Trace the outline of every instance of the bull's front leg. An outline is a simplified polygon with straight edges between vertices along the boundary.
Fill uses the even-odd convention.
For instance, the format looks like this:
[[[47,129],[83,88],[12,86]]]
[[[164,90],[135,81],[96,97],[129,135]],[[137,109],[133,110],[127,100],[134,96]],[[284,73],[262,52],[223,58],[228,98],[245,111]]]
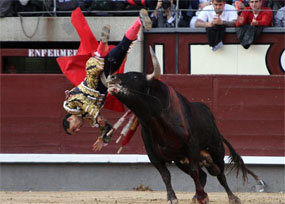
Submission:
[[[154,145],[155,143],[152,139],[151,135],[146,128],[142,128],[142,137],[144,141],[145,145],[146,151],[151,162],[154,166],[159,172],[165,184],[167,192],[167,204],[177,204],[178,202],[177,198],[171,184],[171,176],[169,171],[166,166],[165,162],[163,160],[159,155],[158,151],[155,147]]]
[[[171,184],[171,177],[170,173],[165,164],[166,163],[153,163],[153,164],[158,170],[165,184],[167,192],[167,204],[178,204],[178,201],[174,191]]]

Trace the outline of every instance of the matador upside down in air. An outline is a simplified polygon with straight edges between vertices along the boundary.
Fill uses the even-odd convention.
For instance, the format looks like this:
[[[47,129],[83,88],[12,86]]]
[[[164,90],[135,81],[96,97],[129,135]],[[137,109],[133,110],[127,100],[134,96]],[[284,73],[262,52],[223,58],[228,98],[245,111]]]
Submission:
[[[63,128],[67,134],[73,134],[78,133],[85,120],[89,122],[92,127],[99,127],[101,133],[97,140],[93,145],[93,150],[96,151],[101,150],[105,142],[105,144],[110,142],[112,134],[106,134],[113,128],[100,113],[100,111],[103,107],[106,97],[107,88],[105,87],[100,79],[100,74],[103,73],[107,76],[117,71],[123,71],[120,65],[124,64],[127,53],[132,42],[136,40],[142,24],[145,28],[147,30],[151,29],[151,21],[146,10],[142,9],[140,12],[140,16],[135,21],[127,30],[123,38],[117,46],[110,50],[108,45],[108,41],[110,30],[110,26],[104,26],[102,30],[100,42],[98,46],[96,45],[97,41],[95,42],[93,47],[96,47],[95,51],[91,52],[91,56],[87,60],[85,67],[86,71],[86,76],[83,81],[78,84],[78,79],[67,72],[70,71],[70,64],[65,57],[57,58],[57,60],[64,74],[77,86],[66,92],[66,98],[63,104],[64,109],[69,113],[63,118]],[[73,12],[72,17],[77,16],[83,16],[79,8]],[[83,39],[77,52],[82,52],[82,43]],[[76,26],[76,21],[72,23]]]

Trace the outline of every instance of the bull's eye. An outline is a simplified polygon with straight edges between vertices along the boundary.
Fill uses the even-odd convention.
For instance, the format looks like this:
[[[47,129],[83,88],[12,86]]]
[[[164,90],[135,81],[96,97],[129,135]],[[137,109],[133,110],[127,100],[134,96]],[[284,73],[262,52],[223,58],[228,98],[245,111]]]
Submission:
[[[134,76],[134,79],[137,79],[137,76]]]

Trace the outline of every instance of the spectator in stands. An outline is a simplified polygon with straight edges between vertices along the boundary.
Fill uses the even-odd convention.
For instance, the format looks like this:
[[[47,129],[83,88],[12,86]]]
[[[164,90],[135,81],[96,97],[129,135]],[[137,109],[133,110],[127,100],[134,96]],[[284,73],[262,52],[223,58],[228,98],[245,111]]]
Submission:
[[[192,18],[192,17],[196,15],[196,10],[198,10],[199,6],[199,0],[181,1],[182,0],[178,1],[178,8],[180,9],[184,9],[179,13],[182,13],[181,14],[179,18],[178,27],[189,27],[189,24]],[[185,9],[189,9],[187,10],[183,10]],[[174,4],[176,4],[175,1]]]
[[[272,24],[273,14],[271,9],[267,7],[262,7],[262,0],[250,0],[250,3],[249,1],[250,6],[245,8],[245,11],[243,11],[236,22],[236,26],[242,26],[246,24],[253,26],[272,26]]]
[[[173,4],[173,0],[158,0],[157,3],[155,10],[151,15],[152,22],[152,26],[155,27],[169,27],[167,28],[175,27],[176,23],[176,20],[177,16],[174,10],[175,9],[175,5]]]
[[[124,1],[129,4],[133,6],[144,7],[151,10],[154,10],[156,6],[157,0],[111,0],[114,2],[118,2],[122,1],[120,2]]]
[[[12,7],[12,3],[14,3],[10,0],[1,0],[0,3],[0,17],[4,17],[13,16],[14,14],[13,8]]]
[[[237,18],[237,13],[235,7],[226,3],[226,0],[213,0],[212,5],[207,5],[209,6],[204,7],[197,17],[196,24],[195,22],[195,27],[212,27],[218,25],[222,25],[231,27],[235,26],[235,22]]]
[[[266,7],[270,8],[274,11],[278,10],[279,9],[284,6],[285,6],[285,1],[283,0],[262,0],[262,7]],[[238,11],[239,11],[239,8],[244,9],[244,8],[249,6],[249,0],[234,0],[233,2],[235,5]]]
[[[238,28],[236,33],[239,40],[242,46],[246,49],[248,49],[255,40],[261,35],[264,26],[272,26],[272,22],[273,14],[271,9],[266,7],[262,7],[262,0],[250,0],[250,3],[249,1],[250,6],[245,8],[242,12],[240,16],[238,16],[238,20],[236,22],[236,26],[241,28]]]
[[[18,14],[18,12],[29,12],[42,11],[43,9],[43,2],[41,1],[22,0],[0,0],[0,17],[4,17],[17,16]],[[33,15],[35,15],[34,13]]]
[[[249,5],[249,0],[234,0],[234,1],[233,3],[238,13],[239,16],[241,13],[245,8],[246,7]]]
[[[209,0],[199,0],[199,9],[200,10],[196,11],[195,16],[192,17],[190,23],[190,28],[195,28],[195,22],[196,24],[197,17],[203,8],[210,5],[211,3],[211,1]]]
[[[223,46],[223,42],[222,41],[224,37],[225,27],[228,26],[235,26],[235,22],[237,18],[237,13],[235,7],[226,3],[226,0],[213,0],[212,5],[205,6],[198,16],[195,25],[195,27],[205,27],[207,33],[209,45],[211,46],[213,51],[215,51],[219,49]]]
[[[78,1],[76,0],[57,0],[56,5],[56,9],[62,11],[70,11],[75,9],[78,5]]]
[[[285,1],[283,0],[263,0],[263,5],[261,6],[271,8],[273,12],[273,16],[275,16],[278,10],[283,7],[285,6]]]
[[[274,23],[275,27],[285,27],[285,6],[283,7],[277,11],[277,12],[274,18]]]
[[[93,1],[94,0],[78,0],[78,5],[81,9],[82,10],[86,11],[90,9],[88,8],[91,8]]]
[[[188,27],[191,19],[195,14],[195,11],[192,11],[198,9],[199,1],[200,0],[180,0],[178,3],[178,8],[180,9],[184,9],[186,10],[184,10],[180,12],[181,14],[179,18],[178,27]],[[143,7],[150,10],[154,10],[157,8],[158,0],[111,0],[114,2],[122,2],[124,1],[135,7]],[[170,2],[170,0],[164,0],[165,3]],[[188,11],[186,9],[193,9]],[[172,3],[175,4],[175,1]]]

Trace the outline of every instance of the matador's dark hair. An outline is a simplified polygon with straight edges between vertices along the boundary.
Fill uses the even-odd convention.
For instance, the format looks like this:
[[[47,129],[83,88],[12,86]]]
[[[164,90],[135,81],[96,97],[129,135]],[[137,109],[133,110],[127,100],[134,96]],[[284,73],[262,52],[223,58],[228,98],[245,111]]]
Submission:
[[[70,126],[70,122],[66,120],[73,114],[67,113],[69,114],[67,114],[64,116],[62,126],[63,124],[63,129],[64,129],[66,134],[71,135],[67,130],[67,128],[68,130]]]

